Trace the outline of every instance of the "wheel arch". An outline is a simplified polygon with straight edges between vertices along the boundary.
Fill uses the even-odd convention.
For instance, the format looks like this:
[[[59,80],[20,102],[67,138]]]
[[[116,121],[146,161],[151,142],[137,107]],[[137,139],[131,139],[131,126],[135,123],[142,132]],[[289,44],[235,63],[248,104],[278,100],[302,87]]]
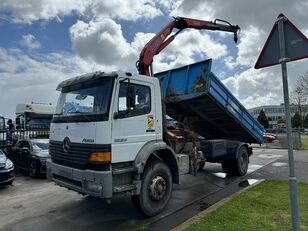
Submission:
[[[162,141],[151,141],[145,144],[140,150],[137,155],[135,159],[135,164],[137,168],[138,173],[143,173],[143,172],[145,168],[148,164],[150,162],[153,160],[162,160],[169,167],[172,174],[173,183],[179,184],[180,180],[179,173],[179,169],[177,159],[173,150],[166,143],[161,140]]]
[[[248,144],[246,143],[241,143],[238,147],[236,153],[236,158],[238,158],[240,149],[243,147],[245,147],[246,151],[247,151],[248,157],[252,154],[252,151],[250,151],[250,148]]]
[[[250,149],[248,144],[246,143],[239,143],[238,147],[236,149],[235,156],[236,160],[239,156],[239,152],[242,147],[246,147],[245,148],[247,151],[249,157],[252,153],[253,152],[250,152]]]

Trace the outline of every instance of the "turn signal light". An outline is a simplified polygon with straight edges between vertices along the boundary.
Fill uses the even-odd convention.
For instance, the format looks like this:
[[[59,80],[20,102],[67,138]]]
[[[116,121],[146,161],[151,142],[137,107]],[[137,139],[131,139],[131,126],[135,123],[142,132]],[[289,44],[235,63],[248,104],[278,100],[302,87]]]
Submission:
[[[110,162],[111,160],[111,152],[94,152],[93,154],[92,152],[89,158],[89,161],[98,162]]]

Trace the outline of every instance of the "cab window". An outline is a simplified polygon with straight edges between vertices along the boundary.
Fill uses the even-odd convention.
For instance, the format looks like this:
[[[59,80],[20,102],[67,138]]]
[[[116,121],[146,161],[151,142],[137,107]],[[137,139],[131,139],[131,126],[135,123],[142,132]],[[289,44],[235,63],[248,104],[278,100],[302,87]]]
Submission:
[[[127,111],[127,117],[131,116],[135,116],[144,114],[148,114],[151,110],[151,96],[150,87],[130,83],[130,84],[124,82],[121,82],[120,85],[119,93],[118,106],[118,112],[123,112]],[[133,95],[135,99],[134,101],[134,105],[127,105],[128,99],[127,101],[128,93],[128,92],[129,84],[132,92],[131,95]]]

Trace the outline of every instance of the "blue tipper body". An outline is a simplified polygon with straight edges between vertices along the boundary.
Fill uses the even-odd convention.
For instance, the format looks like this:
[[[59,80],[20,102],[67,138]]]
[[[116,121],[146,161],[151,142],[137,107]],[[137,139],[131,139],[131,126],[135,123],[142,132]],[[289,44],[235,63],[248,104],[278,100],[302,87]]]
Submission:
[[[188,118],[186,122],[195,132],[207,139],[225,139],[236,140],[248,143],[263,143],[263,128],[249,113],[222,83],[211,71],[211,67],[212,59],[163,72],[155,74],[155,77],[159,78],[161,83],[163,98],[166,108],[166,113],[171,117],[178,121],[183,121],[184,118]]]

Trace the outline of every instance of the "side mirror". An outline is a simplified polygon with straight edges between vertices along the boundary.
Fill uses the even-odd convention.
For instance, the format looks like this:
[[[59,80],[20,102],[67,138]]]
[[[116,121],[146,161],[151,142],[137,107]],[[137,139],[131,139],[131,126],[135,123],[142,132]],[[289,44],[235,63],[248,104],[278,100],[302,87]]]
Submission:
[[[136,100],[136,96],[135,87],[130,85],[129,83],[128,86],[126,98],[126,104],[128,109],[130,109],[135,107]]]
[[[115,112],[113,116],[114,119],[119,119],[120,117],[120,113],[119,112]]]

